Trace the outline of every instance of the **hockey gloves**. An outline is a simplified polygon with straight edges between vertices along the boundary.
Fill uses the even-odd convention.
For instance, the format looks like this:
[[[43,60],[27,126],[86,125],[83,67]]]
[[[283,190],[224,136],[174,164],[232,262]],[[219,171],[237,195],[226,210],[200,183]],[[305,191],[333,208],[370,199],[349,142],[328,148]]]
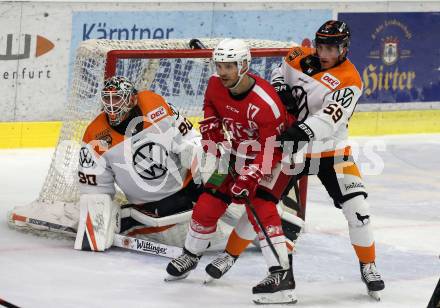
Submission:
[[[290,147],[293,154],[297,152],[311,140],[314,136],[314,134],[310,127],[304,123],[297,123],[290,127],[280,135],[277,137],[277,141],[280,141],[283,147]]]
[[[285,106],[287,111],[291,114],[292,114],[296,117],[298,113],[298,108],[297,99],[293,96],[292,91],[289,85],[280,82],[276,82],[272,84],[272,85],[280,98],[282,102]]]
[[[246,198],[253,199],[256,193],[257,187],[263,176],[262,172],[255,166],[251,165],[252,166],[247,166],[243,167],[241,174],[235,181],[235,182],[231,188],[232,198],[232,202],[238,204],[242,204],[246,203]]]
[[[213,116],[211,117],[205,118],[205,119],[199,122],[201,135],[203,140],[210,140],[214,142],[214,143],[218,143],[224,141],[224,136],[223,132],[222,123],[219,118]]]

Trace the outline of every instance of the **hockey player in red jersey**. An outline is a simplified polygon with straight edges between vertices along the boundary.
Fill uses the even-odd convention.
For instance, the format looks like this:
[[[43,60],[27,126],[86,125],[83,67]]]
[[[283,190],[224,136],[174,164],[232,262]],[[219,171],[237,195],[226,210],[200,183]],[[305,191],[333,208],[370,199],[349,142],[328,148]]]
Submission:
[[[226,39],[217,46],[213,53],[217,74],[210,78],[205,94],[204,109],[204,120],[200,122],[200,131],[207,150],[211,152],[213,144],[215,154],[219,143],[226,146],[225,133],[229,133],[232,157],[230,167],[218,183],[205,185],[205,191],[199,198],[194,208],[191,222],[182,255],[170,262],[167,268],[169,276],[166,280],[175,280],[187,277],[191,270],[195,269],[203,253],[207,248],[217,226],[217,222],[226,210],[230,203],[246,204],[249,199],[268,235],[276,254],[272,250],[251,212],[247,203],[246,207],[247,213],[238,224],[246,225],[250,221],[258,235],[263,255],[269,268],[269,275],[252,289],[255,303],[292,303],[297,301],[294,292],[295,285],[293,274],[289,267],[286,244],[280,218],[276,208],[276,204],[288,182],[290,177],[280,171],[279,165],[282,153],[279,148],[275,148],[274,141],[289,123],[287,113],[277,94],[269,83],[255,75],[248,73],[251,57],[249,49],[243,41],[234,39]],[[246,236],[251,238],[256,237],[254,233]]]

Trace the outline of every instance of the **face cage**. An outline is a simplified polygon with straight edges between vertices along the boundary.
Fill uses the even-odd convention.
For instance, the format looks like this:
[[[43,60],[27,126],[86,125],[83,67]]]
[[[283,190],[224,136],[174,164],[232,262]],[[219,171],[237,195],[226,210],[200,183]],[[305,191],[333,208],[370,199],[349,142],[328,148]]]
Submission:
[[[115,126],[121,123],[124,117],[130,110],[130,103],[131,93],[123,93],[122,95],[116,92],[112,91],[101,91],[101,102],[104,108],[104,112],[107,114],[111,125]],[[121,99],[116,106],[113,102],[113,99],[117,97]],[[103,99],[109,97],[109,103]]]

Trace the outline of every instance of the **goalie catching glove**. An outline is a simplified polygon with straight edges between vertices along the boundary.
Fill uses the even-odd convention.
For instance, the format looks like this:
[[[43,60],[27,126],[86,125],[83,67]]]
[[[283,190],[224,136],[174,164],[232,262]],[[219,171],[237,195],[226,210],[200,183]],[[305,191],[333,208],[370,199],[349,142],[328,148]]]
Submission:
[[[110,196],[106,194],[85,194],[80,196],[80,212],[78,228],[74,248],[78,250],[104,251],[113,245],[114,234],[120,232],[120,206],[111,200]]]

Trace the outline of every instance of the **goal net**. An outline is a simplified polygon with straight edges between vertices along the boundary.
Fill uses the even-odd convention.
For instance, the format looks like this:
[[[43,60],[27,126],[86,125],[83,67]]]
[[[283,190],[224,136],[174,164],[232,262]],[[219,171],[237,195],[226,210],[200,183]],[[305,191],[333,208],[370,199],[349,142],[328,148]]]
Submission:
[[[202,107],[204,94],[209,77],[213,74],[213,66],[210,60],[213,49],[222,39],[200,39],[208,49],[193,50],[189,48],[189,40],[146,40],[128,41],[106,40],[91,40],[82,42],[77,51],[73,69],[73,74],[69,81],[70,86],[67,107],[58,143],[54,152],[49,170],[38,198],[34,203],[41,205],[48,205],[58,202],[75,202],[79,200],[78,180],[77,178],[79,153],[82,136],[89,122],[101,112],[100,93],[105,78],[115,75],[127,77],[134,82],[137,90],[148,89],[161,95],[181,113],[196,123],[202,115]],[[246,40],[252,51],[251,71],[269,81],[271,72],[281,62],[281,57],[285,56],[291,43],[286,42],[263,40]],[[124,195],[118,194],[117,198],[120,203],[124,202]]]

